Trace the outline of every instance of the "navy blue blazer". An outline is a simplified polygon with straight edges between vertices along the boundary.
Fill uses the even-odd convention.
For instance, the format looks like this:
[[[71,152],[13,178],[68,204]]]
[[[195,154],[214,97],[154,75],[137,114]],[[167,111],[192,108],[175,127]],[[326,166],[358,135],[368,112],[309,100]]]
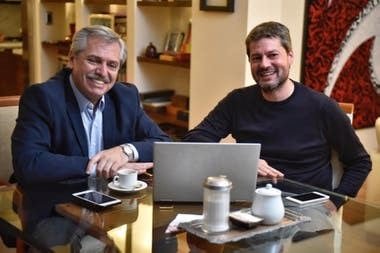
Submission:
[[[64,69],[45,83],[33,85],[26,89],[20,100],[19,113],[16,126],[12,136],[12,151],[14,168],[17,181],[22,186],[29,186],[47,183],[58,183],[69,184],[74,181],[78,182],[86,178],[85,170],[89,160],[87,141],[78,105],[69,81],[71,69]],[[132,143],[139,152],[139,161],[146,162],[153,160],[153,141],[170,141],[169,137],[149,118],[141,108],[139,94],[135,85],[127,83],[116,83],[112,89],[105,95],[105,108],[103,112],[103,134],[104,150],[125,143]]]
[[[88,155],[88,148],[86,136],[77,102],[69,81],[71,69],[65,69],[45,83],[33,85],[26,89],[20,100],[19,113],[15,129],[12,136],[12,146],[13,164],[17,182],[21,186],[23,193],[22,212],[24,229],[31,232],[39,221],[54,214],[54,204],[71,201],[71,193],[87,189],[87,177],[85,170],[89,160]],[[105,108],[103,112],[103,136],[104,150],[125,143],[132,143],[139,152],[139,161],[146,162],[153,160],[153,141],[170,141],[169,137],[145,114],[140,105],[140,100],[138,90],[134,85],[126,83],[116,83],[112,89],[105,95]]]

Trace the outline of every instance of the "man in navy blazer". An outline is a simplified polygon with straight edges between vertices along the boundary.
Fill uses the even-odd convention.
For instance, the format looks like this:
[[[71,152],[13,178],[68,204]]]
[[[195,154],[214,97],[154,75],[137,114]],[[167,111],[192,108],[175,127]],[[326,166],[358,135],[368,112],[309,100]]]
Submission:
[[[134,168],[141,173],[153,166],[153,142],[158,141],[170,141],[169,137],[147,116],[141,107],[138,90],[134,84],[116,82],[120,66],[125,62],[126,56],[125,44],[118,34],[103,26],[90,26],[82,29],[75,34],[70,50],[68,66],[46,82],[28,87],[21,98],[17,123],[12,138],[12,148],[13,162],[16,179],[24,194],[23,208],[27,211],[23,213],[26,228],[33,230],[36,224],[44,218],[54,215],[54,204],[70,200],[71,193],[86,189],[88,175],[96,175],[103,178],[112,178],[120,168]]]
[[[27,88],[20,100],[20,107],[17,122],[12,138],[12,143],[14,166],[17,180],[20,185],[25,187],[36,184],[53,183],[65,183],[77,179],[87,179],[86,169],[90,159],[88,155],[88,145],[79,107],[70,84],[71,69],[66,68],[45,83],[33,85]],[[131,143],[139,153],[139,162],[151,162],[153,157],[153,141],[169,141],[168,137],[160,129],[145,113],[141,108],[137,89],[133,84],[117,83],[104,95],[103,126],[103,135],[104,149],[110,149],[116,147],[120,154],[124,154],[119,146],[125,143]],[[108,177],[115,176],[111,172]],[[133,166],[140,165],[134,162]]]

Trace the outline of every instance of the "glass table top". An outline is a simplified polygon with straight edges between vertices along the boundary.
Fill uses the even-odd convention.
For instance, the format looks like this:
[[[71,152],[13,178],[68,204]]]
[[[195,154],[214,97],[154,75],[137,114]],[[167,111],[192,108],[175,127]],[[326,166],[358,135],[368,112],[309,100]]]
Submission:
[[[171,234],[165,233],[169,223],[175,219],[178,214],[202,214],[202,203],[154,203],[152,199],[152,186],[135,193],[123,193],[111,191],[106,191],[111,195],[121,199],[122,203],[99,212],[89,210],[70,202],[56,204],[55,209],[58,215],[71,222],[92,239],[100,241],[109,250],[116,250],[116,252],[134,252],[138,253],[153,252],[305,252],[305,248],[309,252],[380,252],[380,208],[339,195],[300,183],[288,180],[269,181],[265,179],[259,179],[257,187],[261,187],[270,182],[275,187],[281,190],[284,197],[292,194],[316,190],[327,194],[331,197],[342,200],[343,206],[336,212],[331,214],[324,204],[305,207],[291,206],[284,200],[286,210],[292,210],[305,216],[310,217],[310,221],[301,223],[278,230],[223,244],[211,243],[207,240],[182,230]],[[33,237],[23,230],[23,224],[20,219],[20,214],[15,212],[17,205],[16,186],[0,187],[0,228],[1,234],[4,238],[15,237],[29,247],[39,248],[44,242]],[[49,247],[52,252],[73,252],[73,246],[70,242],[63,245]],[[247,202],[243,203],[231,203],[231,211],[247,208],[250,208],[252,203]]]

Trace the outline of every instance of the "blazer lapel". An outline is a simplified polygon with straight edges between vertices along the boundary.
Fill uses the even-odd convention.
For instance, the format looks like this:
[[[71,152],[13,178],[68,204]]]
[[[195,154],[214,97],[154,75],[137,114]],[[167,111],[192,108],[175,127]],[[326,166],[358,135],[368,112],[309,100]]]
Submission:
[[[71,88],[69,83],[65,82],[66,84],[66,94],[67,112],[69,119],[70,117],[71,124],[74,130],[76,137],[84,156],[88,156],[88,151],[87,140],[81,117],[79,108],[74,94]]]
[[[104,149],[107,149],[114,146],[118,144],[116,138],[116,116],[115,107],[108,94],[106,94],[105,97],[105,108],[103,112],[103,137]]]

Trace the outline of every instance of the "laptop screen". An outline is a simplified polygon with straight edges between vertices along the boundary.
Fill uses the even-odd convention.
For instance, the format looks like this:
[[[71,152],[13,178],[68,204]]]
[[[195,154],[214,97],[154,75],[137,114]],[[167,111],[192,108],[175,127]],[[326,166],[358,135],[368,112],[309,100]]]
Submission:
[[[245,201],[252,202],[254,192],[256,187],[257,173],[257,169],[261,146],[259,143],[206,143],[184,142],[156,142],[154,145],[154,160],[153,179],[154,181],[153,194],[154,201],[175,202],[203,202],[203,184],[206,178],[210,176],[226,175],[229,180],[233,182],[230,196],[232,201]]]

